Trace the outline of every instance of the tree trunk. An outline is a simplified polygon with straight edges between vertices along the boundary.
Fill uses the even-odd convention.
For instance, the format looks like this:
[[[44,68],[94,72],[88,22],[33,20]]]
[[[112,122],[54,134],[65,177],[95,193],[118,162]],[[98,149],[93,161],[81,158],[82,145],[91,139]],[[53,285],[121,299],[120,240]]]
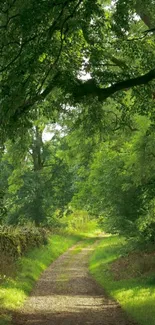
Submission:
[[[42,133],[39,129],[38,126],[35,126],[34,129],[34,136],[32,149],[33,163],[34,167],[34,171],[38,171],[42,169],[43,167],[43,161],[42,156],[43,148]]]

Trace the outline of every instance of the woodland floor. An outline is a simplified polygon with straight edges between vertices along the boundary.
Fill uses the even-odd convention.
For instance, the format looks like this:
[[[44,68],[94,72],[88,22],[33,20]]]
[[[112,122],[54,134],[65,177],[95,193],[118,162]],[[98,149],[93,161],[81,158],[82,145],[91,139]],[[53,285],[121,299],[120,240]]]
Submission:
[[[16,312],[13,317],[13,324],[20,325],[83,325],[87,324],[91,325],[135,325],[134,321],[128,318],[128,317],[118,304],[107,296],[102,288],[93,280],[88,271],[88,263],[90,254],[95,246],[91,245],[88,247],[83,248],[80,252],[76,251],[76,247],[72,248],[60,257],[45,271],[27,300],[23,308],[20,312]]]

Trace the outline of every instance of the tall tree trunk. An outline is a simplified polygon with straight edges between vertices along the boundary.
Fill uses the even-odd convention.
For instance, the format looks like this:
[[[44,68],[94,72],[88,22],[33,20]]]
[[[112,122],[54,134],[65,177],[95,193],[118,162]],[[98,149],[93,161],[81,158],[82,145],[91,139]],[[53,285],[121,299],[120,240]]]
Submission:
[[[43,148],[42,133],[39,129],[38,126],[35,126],[34,132],[34,136],[32,149],[33,163],[34,167],[34,171],[38,171],[42,169],[43,165],[43,161],[42,156]]]

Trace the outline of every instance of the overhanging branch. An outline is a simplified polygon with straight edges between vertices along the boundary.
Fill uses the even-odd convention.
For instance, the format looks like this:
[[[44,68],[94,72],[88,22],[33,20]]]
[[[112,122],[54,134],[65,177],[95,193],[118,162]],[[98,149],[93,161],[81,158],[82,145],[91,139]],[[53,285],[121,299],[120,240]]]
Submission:
[[[38,102],[40,102],[46,98],[53,90],[56,87],[61,87],[62,89],[65,88],[65,92],[69,94],[70,93],[74,98],[75,102],[80,102],[84,98],[97,97],[100,102],[104,102],[107,98],[112,96],[115,93],[119,91],[131,88],[142,85],[148,84],[151,80],[155,79],[155,69],[154,69],[152,70],[151,70],[147,73],[141,76],[119,82],[109,87],[105,88],[101,88],[97,85],[93,79],[87,80],[89,81],[83,82],[78,79],[74,85],[68,89],[66,89],[66,85],[64,88],[64,79],[62,83],[62,76],[60,72],[57,72],[57,73],[53,78],[51,82],[47,86],[41,94],[39,94],[28,100],[19,107],[16,111],[14,115],[20,115],[28,110],[32,107]]]
[[[155,69],[151,70],[147,73],[141,76],[134,78],[133,78],[119,82],[109,87],[105,88],[101,88],[97,85],[93,79],[89,80],[85,82],[81,82],[81,84],[76,86],[73,93],[73,94],[76,100],[80,99],[84,97],[93,96],[98,97],[99,101],[104,101],[118,91],[142,85],[147,84],[152,80],[155,79]]]

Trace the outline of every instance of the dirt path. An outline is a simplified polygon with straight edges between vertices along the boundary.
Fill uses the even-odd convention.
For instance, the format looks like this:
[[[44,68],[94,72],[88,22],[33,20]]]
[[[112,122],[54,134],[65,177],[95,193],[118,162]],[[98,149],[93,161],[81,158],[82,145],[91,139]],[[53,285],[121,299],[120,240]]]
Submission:
[[[134,325],[135,323],[129,319],[116,302],[108,298],[100,287],[96,283],[88,273],[88,258],[94,246],[81,249],[83,250],[76,255],[74,249],[71,249],[56,260],[43,274],[30,296],[27,300],[22,311],[14,315],[14,324],[19,325],[83,325],[87,324],[92,325]]]

